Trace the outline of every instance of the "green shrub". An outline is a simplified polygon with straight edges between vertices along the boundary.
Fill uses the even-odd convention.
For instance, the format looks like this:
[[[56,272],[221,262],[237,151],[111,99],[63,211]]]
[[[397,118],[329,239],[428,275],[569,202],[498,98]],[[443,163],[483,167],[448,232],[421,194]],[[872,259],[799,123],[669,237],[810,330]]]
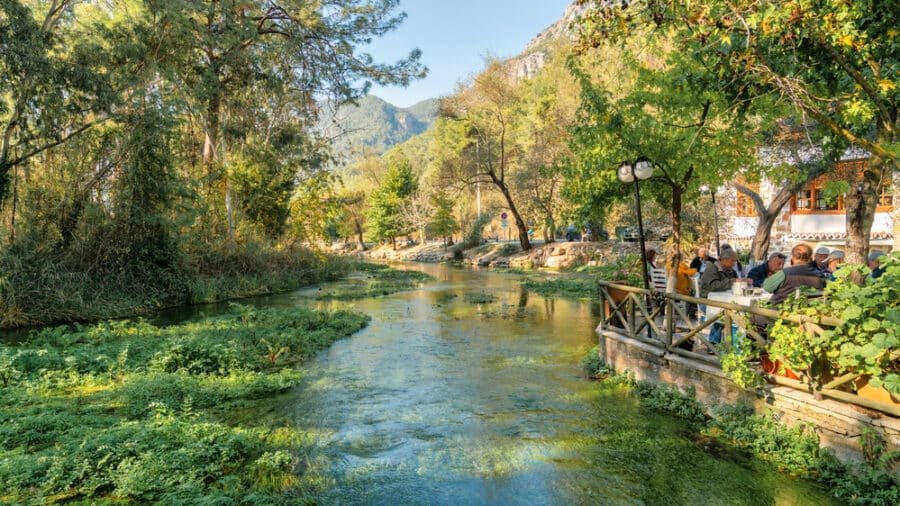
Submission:
[[[581,359],[581,366],[586,375],[591,378],[598,378],[604,376],[609,373],[609,369],[599,356],[599,347],[595,346]]]
[[[544,296],[558,296],[579,299],[598,299],[598,287],[596,280],[588,278],[553,278],[551,279],[526,279],[523,283],[524,288]]]

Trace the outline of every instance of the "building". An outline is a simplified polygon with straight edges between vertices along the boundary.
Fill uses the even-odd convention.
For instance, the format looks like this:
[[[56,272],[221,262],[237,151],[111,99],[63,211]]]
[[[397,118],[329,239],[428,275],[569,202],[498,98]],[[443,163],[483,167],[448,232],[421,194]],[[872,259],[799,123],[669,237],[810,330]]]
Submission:
[[[829,199],[824,190],[829,181],[849,181],[853,172],[860,171],[868,161],[868,153],[858,149],[850,149],[845,152],[835,169],[809,182],[793,195],[790,201],[783,209],[773,225],[769,251],[787,251],[798,243],[805,242],[816,247],[821,245],[840,249],[847,244],[846,219],[843,198]],[[722,236],[737,247],[749,248],[755,233],[759,219],[752,199],[730,185],[718,189],[718,199],[722,204],[719,210],[723,217]],[[872,249],[888,252],[894,248],[894,235],[896,214],[892,185],[890,181],[882,187],[870,237]],[[821,155],[821,151],[814,148],[769,148],[760,153],[765,164],[808,162]],[[744,184],[759,194],[765,203],[771,202],[779,188],[771,181],[764,180],[758,183]]]

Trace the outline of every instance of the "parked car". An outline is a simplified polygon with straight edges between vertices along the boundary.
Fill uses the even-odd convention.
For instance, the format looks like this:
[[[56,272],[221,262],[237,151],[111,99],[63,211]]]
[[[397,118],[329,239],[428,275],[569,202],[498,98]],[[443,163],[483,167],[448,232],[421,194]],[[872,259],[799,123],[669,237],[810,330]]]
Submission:
[[[661,231],[644,229],[644,237],[645,241],[666,241],[671,235],[671,230],[663,230]],[[621,239],[626,242],[635,242],[639,240],[639,233],[637,227],[628,227],[622,232]]]

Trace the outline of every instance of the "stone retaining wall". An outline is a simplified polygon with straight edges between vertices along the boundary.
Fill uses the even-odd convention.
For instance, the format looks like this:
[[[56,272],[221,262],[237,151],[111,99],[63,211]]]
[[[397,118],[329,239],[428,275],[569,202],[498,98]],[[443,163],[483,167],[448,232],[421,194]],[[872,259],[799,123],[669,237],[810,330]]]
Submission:
[[[788,425],[803,422],[816,426],[823,447],[831,448],[841,460],[863,460],[859,443],[860,435],[864,428],[872,428],[882,434],[890,450],[900,449],[900,419],[876,411],[829,399],[817,400],[812,394],[781,386],[768,386],[761,395],[738,387],[717,368],[709,364],[670,353],[628,337],[615,331],[598,329],[600,357],[605,363],[617,372],[631,371],[637,380],[661,384],[676,385],[683,390],[691,386],[696,392],[698,400],[708,406],[723,404],[737,404],[750,406],[758,413],[771,409],[778,413],[781,420]]]

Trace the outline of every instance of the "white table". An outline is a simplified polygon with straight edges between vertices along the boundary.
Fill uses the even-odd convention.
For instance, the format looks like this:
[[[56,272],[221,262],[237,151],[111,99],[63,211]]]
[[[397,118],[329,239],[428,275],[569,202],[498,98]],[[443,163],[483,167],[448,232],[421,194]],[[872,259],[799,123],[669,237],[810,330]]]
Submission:
[[[768,301],[772,294],[767,293],[763,293],[759,295],[736,295],[731,291],[723,291],[721,292],[710,292],[707,296],[707,298],[714,301],[731,303],[743,306],[757,306],[761,302]],[[707,305],[706,314],[707,319],[714,317],[721,311],[721,308],[710,305]]]

